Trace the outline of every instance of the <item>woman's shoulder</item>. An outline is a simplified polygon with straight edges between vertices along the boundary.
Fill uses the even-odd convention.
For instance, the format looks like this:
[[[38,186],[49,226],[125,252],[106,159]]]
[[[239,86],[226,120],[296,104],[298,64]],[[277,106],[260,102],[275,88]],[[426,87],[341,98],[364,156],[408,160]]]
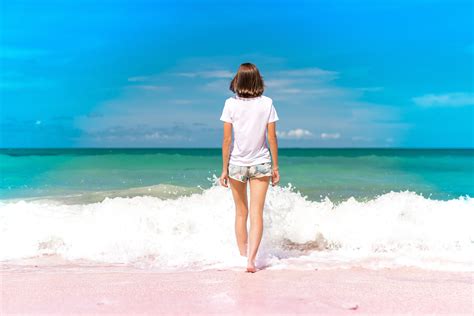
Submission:
[[[266,105],[268,107],[272,107],[270,106],[274,103],[273,102],[272,98],[268,97],[269,96],[262,95],[260,101],[261,103]]]
[[[262,99],[268,103],[268,102],[271,103],[274,101],[269,97],[264,95],[262,95]]]

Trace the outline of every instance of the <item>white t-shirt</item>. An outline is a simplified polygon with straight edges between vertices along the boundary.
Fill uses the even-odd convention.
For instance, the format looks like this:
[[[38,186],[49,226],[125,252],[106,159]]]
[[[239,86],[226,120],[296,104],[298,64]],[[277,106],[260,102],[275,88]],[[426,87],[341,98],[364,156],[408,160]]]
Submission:
[[[260,164],[266,162],[271,162],[270,152],[268,148],[266,140],[267,132],[267,124],[279,120],[275,107],[271,98],[263,96],[252,98],[242,98],[236,95],[227,99],[224,106],[220,120],[226,122],[232,123],[233,127],[233,141],[231,146],[231,150],[229,163],[234,165],[245,166]]]

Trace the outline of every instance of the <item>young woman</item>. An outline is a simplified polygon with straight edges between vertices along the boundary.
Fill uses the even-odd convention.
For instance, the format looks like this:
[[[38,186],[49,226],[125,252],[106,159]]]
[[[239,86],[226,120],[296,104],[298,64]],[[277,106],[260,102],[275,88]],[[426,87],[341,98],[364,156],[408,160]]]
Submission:
[[[237,73],[230,84],[230,90],[236,94],[226,100],[220,120],[224,122],[224,133],[222,147],[223,169],[220,179],[220,184],[228,188],[229,182],[231,188],[236,210],[235,227],[235,232],[240,254],[247,257],[247,272],[256,272],[255,261],[258,249],[262,238],[263,228],[263,207],[271,178],[273,187],[280,181],[278,166],[278,148],[275,122],[279,119],[271,98],[263,96],[264,88],[263,80],[256,66],[250,63],[243,63],[239,68]],[[247,234],[247,220],[249,211],[247,195],[247,182],[250,182],[250,230]],[[268,136],[269,151],[266,140]],[[232,131],[234,136],[232,141]]]

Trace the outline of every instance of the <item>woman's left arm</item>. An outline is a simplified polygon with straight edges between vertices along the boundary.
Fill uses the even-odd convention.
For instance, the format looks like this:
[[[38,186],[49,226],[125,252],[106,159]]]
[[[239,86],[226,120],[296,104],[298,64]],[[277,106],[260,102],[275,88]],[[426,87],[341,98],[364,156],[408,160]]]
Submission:
[[[221,185],[225,186],[226,188],[228,185],[228,170],[230,154],[230,146],[232,142],[232,123],[226,122],[224,122],[224,128],[222,146],[222,174],[220,179]]]

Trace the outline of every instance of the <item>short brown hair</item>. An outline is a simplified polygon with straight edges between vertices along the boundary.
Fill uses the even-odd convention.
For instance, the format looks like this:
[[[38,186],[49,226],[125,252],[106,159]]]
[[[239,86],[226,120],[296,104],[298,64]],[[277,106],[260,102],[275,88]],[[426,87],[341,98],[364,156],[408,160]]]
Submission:
[[[235,76],[232,80],[229,87],[231,91],[235,93],[240,97],[247,98],[258,97],[262,95],[264,91],[264,84],[263,79],[258,69],[254,64],[250,63],[244,63],[240,65],[240,66]]]

